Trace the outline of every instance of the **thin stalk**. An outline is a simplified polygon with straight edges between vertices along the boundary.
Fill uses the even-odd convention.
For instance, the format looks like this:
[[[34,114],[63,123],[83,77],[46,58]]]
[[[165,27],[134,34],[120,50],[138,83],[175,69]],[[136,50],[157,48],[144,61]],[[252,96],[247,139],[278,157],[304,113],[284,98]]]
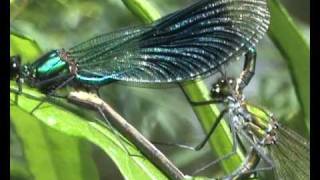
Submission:
[[[124,136],[131,142],[136,146],[140,148],[139,149],[143,154],[171,179],[180,180],[184,178],[183,173],[164,155],[137,130],[131,125],[127,121],[110,106],[94,94],[90,94],[83,92],[71,92],[68,96],[68,100],[74,103],[86,106],[94,109],[106,115],[110,116],[110,123]]]

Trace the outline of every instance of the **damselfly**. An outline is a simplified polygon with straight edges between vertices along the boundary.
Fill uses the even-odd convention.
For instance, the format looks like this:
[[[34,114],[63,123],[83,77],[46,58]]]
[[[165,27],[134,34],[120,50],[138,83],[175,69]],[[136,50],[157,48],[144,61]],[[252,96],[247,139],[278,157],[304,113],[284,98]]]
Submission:
[[[137,84],[145,84],[174,83],[208,76],[218,71],[220,67],[246,53],[248,58],[245,64],[254,61],[251,50],[263,36],[267,30],[269,23],[269,13],[267,7],[266,0],[201,0],[190,6],[168,15],[151,24],[121,29],[115,32],[100,35],[77,45],[69,49],[60,49],[51,51],[31,64],[21,65],[20,58],[12,58],[11,67],[12,77],[16,77],[19,83],[24,82],[49,94],[53,94],[54,90],[58,89],[70,83],[97,87],[107,84],[113,81],[119,81]],[[251,73],[247,80],[251,79]]]
[[[116,32],[100,35],[73,47],[69,49],[54,50],[46,54],[31,64],[22,65],[19,57],[12,58],[11,65],[11,76],[17,80],[20,90],[22,81],[31,86],[35,87],[52,96],[55,90],[71,83],[86,86],[100,87],[114,81],[120,81],[136,84],[151,84],[176,83],[206,77],[220,71],[220,68],[232,60],[246,54],[245,66],[242,81],[237,89],[241,90],[251,79],[255,62],[255,52],[254,47],[267,31],[270,16],[267,7],[266,0],[201,0],[191,6],[168,15],[151,24],[123,29]]]
[[[276,119],[273,114],[260,107],[253,105],[246,101],[244,95],[235,90],[237,85],[236,80],[232,78],[223,78],[212,86],[211,93],[212,101],[204,102],[194,102],[195,105],[201,105],[215,103],[221,103],[225,105],[215,124],[210,131],[205,141],[207,141],[211,134],[213,133],[216,126],[225,115],[228,115],[227,122],[230,127],[233,137],[233,151],[221,159],[228,158],[235,154],[235,151],[238,146],[238,137],[249,145],[252,150],[249,154],[250,157],[256,155],[260,158],[254,158],[250,163],[248,160],[248,168],[241,168],[233,174],[228,176],[228,178],[239,177],[243,176],[244,172],[245,174],[267,170],[274,170],[275,174],[278,179],[302,180],[306,180],[310,178],[310,156],[309,141],[304,138],[292,130],[280,124]],[[267,165],[267,167],[257,167],[252,164],[258,164],[259,159],[262,159]],[[197,173],[216,163],[216,161],[208,164],[194,173]]]

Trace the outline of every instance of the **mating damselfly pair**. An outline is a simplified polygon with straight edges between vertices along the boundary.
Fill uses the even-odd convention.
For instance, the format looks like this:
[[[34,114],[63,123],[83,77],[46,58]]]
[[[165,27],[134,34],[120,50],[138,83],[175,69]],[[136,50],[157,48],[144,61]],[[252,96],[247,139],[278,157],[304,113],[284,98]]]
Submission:
[[[256,53],[254,49],[258,41],[266,32],[269,22],[269,16],[266,1],[262,0],[231,0],[227,1],[215,0],[201,0],[193,5],[166,16],[151,24],[123,29],[115,32],[102,35],[96,37],[69,49],[53,50],[30,65],[21,66],[19,58],[13,58],[11,69],[12,75],[18,81],[18,85],[25,81],[28,85],[38,88],[47,94],[52,96],[56,95],[55,90],[67,85],[74,85],[99,87],[117,81],[131,83],[135,85],[176,83],[206,77],[216,73],[223,73],[221,69],[225,64],[246,53],[245,65],[241,76],[236,83],[226,84],[229,89],[227,95],[221,96],[220,102],[227,102],[230,119],[229,124],[234,136],[239,133],[250,142],[254,152],[265,161],[270,162],[270,158],[262,152],[263,147],[276,141],[273,133],[278,126],[271,115],[267,122],[261,121],[255,121],[250,117],[252,113],[246,111],[237,104],[245,104],[241,98],[243,89],[249,82],[254,72]],[[249,131],[245,128],[254,126],[258,127]],[[269,163],[269,167],[276,167],[274,163]],[[229,82],[229,78],[224,78],[225,82]],[[288,172],[299,172],[291,169]],[[248,133],[253,135],[248,138]]]

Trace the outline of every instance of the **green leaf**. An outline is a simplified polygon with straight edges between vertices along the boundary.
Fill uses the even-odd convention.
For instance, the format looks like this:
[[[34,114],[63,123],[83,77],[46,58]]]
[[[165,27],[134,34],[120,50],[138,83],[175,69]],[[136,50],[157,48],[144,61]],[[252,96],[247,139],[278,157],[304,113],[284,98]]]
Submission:
[[[298,30],[292,19],[286,10],[281,4],[278,0],[269,0],[268,3],[270,8],[271,14],[271,23],[269,33],[269,35],[282,54],[287,60],[291,75],[294,85],[297,96],[302,107],[305,117],[305,124],[309,128],[310,94],[309,96],[310,88],[310,50],[308,45],[302,35]]]
[[[22,108],[11,104],[10,117],[11,115],[11,121],[15,128],[17,134],[21,140],[26,160],[31,173],[35,179],[59,179],[63,178],[70,179],[98,179],[98,175],[93,160],[91,156],[91,152],[88,145],[84,143],[78,138],[67,136],[50,128],[49,128],[37,120],[37,118],[31,115]],[[41,51],[36,42],[25,36],[14,33],[10,33],[10,39],[11,43],[10,50],[10,55],[15,55],[19,54],[24,60],[29,60],[26,62],[30,62],[35,59],[40,55]]]
[[[25,63],[29,62],[37,58],[38,58],[41,53],[41,50],[37,43],[33,40],[23,35],[21,35],[17,33],[11,32],[10,35],[10,56],[19,55],[21,56]]]
[[[215,138],[211,138],[210,143],[214,154],[219,156],[223,156],[231,152],[232,148],[232,138],[227,124],[222,120],[214,133]],[[131,12],[136,15],[144,22],[151,22],[161,17],[158,12],[155,8],[153,8],[149,1],[145,0],[122,0],[127,6]],[[215,105],[209,105],[211,106],[193,107],[193,109],[197,116],[205,131],[208,132],[210,128],[211,128],[220,112]],[[208,100],[209,92],[205,85],[203,81],[199,81],[187,84],[182,86],[183,91],[194,101],[201,101]],[[244,158],[241,152],[237,150],[237,153],[233,157],[221,162],[224,170],[228,173],[234,171],[241,163]]]
[[[94,167],[94,162],[90,156],[91,152],[88,146],[80,141],[80,139],[68,136],[49,128],[21,108],[11,104],[11,109],[10,114],[12,122],[15,127],[17,134],[21,140],[24,148],[24,153],[30,170],[35,179],[44,179],[48,180],[63,179],[85,180],[86,179],[98,179],[97,172],[91,167]],[[23,100],[19,98],[20,103],[23,103]]]
[[[32,179],[32,175],[31,174],[25,166],[25,164],[17,160],[14,160],[16,159],[10,157],[10,171],[11,179]]]
[[[95,144],[105,151],[114,162],[121,172],[125,179],[167,179],[156,167],[145,158],[143,156],[133,145],[126,146],[130,153],[141,156],[142,157],[137,157],[129,156],[117,137],[112,131],[99,124],[83,118],[60,107],[52,103],[46,102],[39,107],[32,115],[30,115],[31,111],[41,102],[40,99],[43,98],[43,95],[27,87],[23,87],[24,95],[19,95],[17,103],[15,106],[16,98],[16,93],[11,92],[10,96],[11,100],[12,115],[19,117],[23,117],[23,120],[30,118],[34,125],[33,130],[28,134],[34,134],[38,137],[42,137],[44,134],[48,134],[47,130],[43,133],[42,127],[49,127],[64,135],[59,138],[73,136],[85,139]],[[34,154],[42,155],[49,165],[54,166],[54,168],[49,168],[56,170],[55,163],[51,162],[53,158],[57,160],[57,156],[51,156],[52,147],[50,147],[46,139],[31,137],[30,140],[30,146],[34,148],[36,152]],[[87,160],[77,160],[78,162],[73,164],[73,168],[78,170],[72,170],[78,178],[67,178],[70,179],[97,179],[96,176],[87,176],[83,173],[88,170],[85,164],[88,164]],[[79,156],[79,152],[71,157],[69,156],[70,152],[62,152],[58,154],[56,152],[55,155],[65,155],[64,164]],[[43,173],[47,175],[51,173],[50,177],[61,177],[55,171],[51,170],[50,173]],[[64,141],[63,145],[66,147],[66,151],[72,151],[67,146],[69,142]],[[77,148],[82,151],[84,147],[78,143]],[[47,172],[43,170],[48,168],[48,165],[44,166],[43,165],[38,168],[43,167],[42,171]],[[16,85],[11,85],[9,88],[17,90]],[[19,126],[23,129],[24,124],[21,125],[19,120]],[[63,172],[67,173],[65,166]],[[28,114],[23,116],[21,112]],[[43,179],[55,179],[47,177]],[[37,150],[40,145],[41,151]]]
[[[150,23],[152,22],[160,17],[161,17],[159,12],[154,8],[150,2],[143,0],[122,0],[122,1],[133,14],[138,17],[144,22],[146,23]]]
[[[78,138],[67,136],[46,126],[35,117],[28,112],[12,103],[10,105],[11,109],[10,111],[11,121],[15,128],[17,135],[21,140],[25,157],[27,161],[28,167],[32,175],[36,179],[59,179],[63,178],[70,179],[98,179],[98,175],[93,160],[91,156],[91,152],[88,145],[84,143]],[[32,41],[31,39],[24,36],[12,33],[10,35],[11,44],[10,51],[11,55],[15,55],[20,54],[22,58],[32,60],[39,56],[40,50],[36,42]],[[18,103],[22,103],[19,100]]]

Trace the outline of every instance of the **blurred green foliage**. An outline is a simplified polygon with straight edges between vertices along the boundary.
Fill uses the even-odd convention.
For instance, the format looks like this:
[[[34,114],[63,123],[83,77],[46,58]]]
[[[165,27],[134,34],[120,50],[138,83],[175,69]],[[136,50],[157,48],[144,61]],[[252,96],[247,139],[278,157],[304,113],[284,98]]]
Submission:
[[[39,54],[55,48],[68,47],[101,33],[109,32],[118,28],[143,23],[130,12],[120,0],[97,0],[93,1],[81,0],[10,0],[11,16],[10,28],[13,35],[26,36],[17,40],[15,36],[11,36],[11,42],[20,46],[10,46],[10,54],[22,54],[25,63],[33,61]],[[118,170],[100,149],[77,138],[70,143],[64,143],[71,138],[59,133],[50,131],[56,131],[37,121],[34,127],[26,126],[28,118],[31,122],[42,119],[20,114],[12,114],[11,143],[11,175],[13,179],[31,179],[35,171],[29,163],[32,160],[41,161],[46,158],[58,158],[54,161],[50,160],[50,165],[42,165],[40,173],[49,176],[49,172],[54,173],[61,171],[80,172],[84,171],[89,173],[86,177],[83,173],[78,173],[79,177],[70,179],[85,179],[85,177],[107,179],[117,179],[121,177]],[[127,119],[149,139],[160,141],[196,145],[204,136],[203,131],[186,99],[179,88],[163,89],[149,89],[130,87],[117,84],[112,84],[102,89],[102,97]],[[301,122],[305,122],[304,117],[299,114],[301,109],[295,92],[287,62],[282,58],[281,53],[267,37],[258,46],[258,62],[256,74],[253,81],[247,88],[245,92],[250,100],[266,107],[272,111],[283,121],[292,120],[286,123],[302,134],[308,137],[308,132]],[[190,152],[178,149],[162,148],[166,153],[184,172],[191,172],[206,163],[215,159],[210,152],[211,148],[207,147],[200,152]],[[282,1],[289,6],[289,12],[295,23],[299,24],[298,29],[308,39],[308,18],[305,14],[309,11],[300,4],[308,4],[307,1],[289,1]],[[162,16],[193,2],[191,0],[150,0],[150,4],[156,8]],[[219,167],[213,167],[203,174],[212,177],[222,172]],[[242,65],[235,64],[229,69],[237,69],[229,73],[237,75]],[[73,156],[68,160],[59,160],[59,153]],[[55,143],[57,150],[49,149],[53,146],[48,146],[46,142]],[[33,141],[45,143],[39,148]],[[207,79],[208,86],[214,79]],[[21,126],[17,126],[14,121],[19,121]],[[56,175],[57,179],[61,179],[58,173]],[[20,53],[24,50],[29,53]],[[59,164],[65,164],[62,168]],[[74,167],[68,166],[73,163]],[[33,40],[26,40],[27,37]],[[30,49],[23,49],[30,46]],[[304,81],[303,76],[300,81]],[[81,150],[84,146],[86,150]],[[29,152],[25,150],[31,148]]]
[[[15,131],[22,141],[27,168],[35,179],[67,179],[82,180],[90,179],[94,180],[99,178],[91,153],[91,147],[87,142],[92,142],[101,148],[115,163],[123,175],[128,179],[140,179],[144,178],[151,179],[167,179],[164,175],[141,155],[142,154],[129,143],[125,150],[118,138],[110,129],[100,125],[90,118],[84,119],[85,116],[80,116],[65,110],[64,105],[57,106],[57,100],[54,105],[49,101],[43,104],[31,114],[32,110],[41,102],[42,95],[34,90],[23,86],[23,95],[19,95],[17,100],[14,93],[10,94],[11,103],[11,118]],[[132,154],[142,156],[140,157],[130,157],[126,149]],[[17,164],[22,163],[12,158],[12,164]],[[15,83],[10,88],[16,90]]]

